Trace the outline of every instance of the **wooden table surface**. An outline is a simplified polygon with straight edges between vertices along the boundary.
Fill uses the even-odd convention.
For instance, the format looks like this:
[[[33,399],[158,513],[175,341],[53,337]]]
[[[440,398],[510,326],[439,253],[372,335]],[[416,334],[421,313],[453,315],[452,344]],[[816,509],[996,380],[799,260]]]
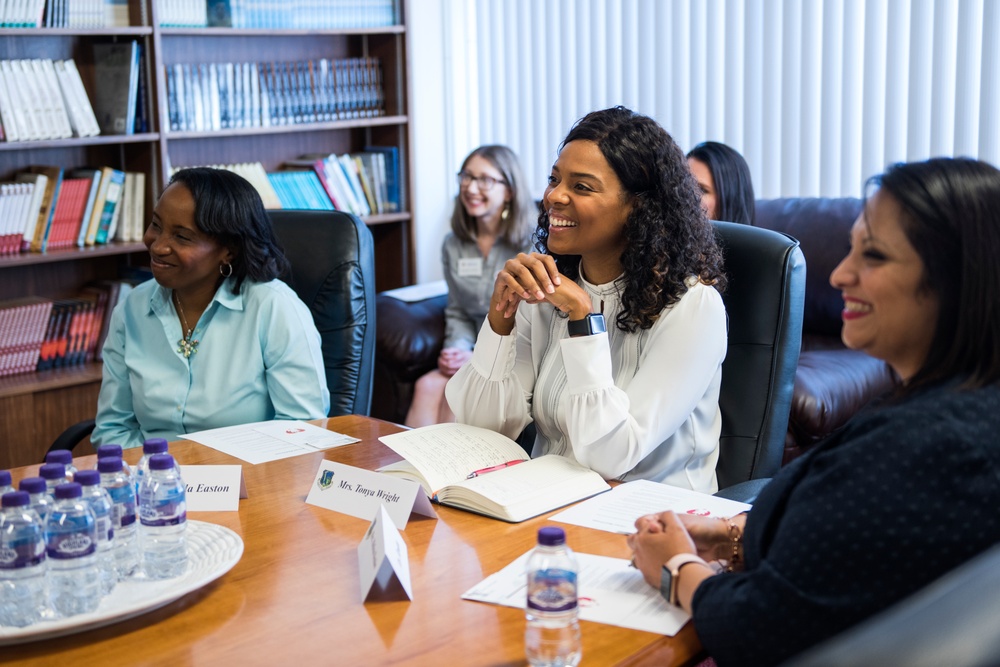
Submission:
[[[246,548],[238,565],[215,582],[164,607],[135,618],[79,634],[0,648],[2,664],[96,666],[134,664],[190,665],[391,665],[524,665],[523,637],[524,617],[522,610],[462,600],[461,594],[532,547],[544,516],[515,525],[438,505],[439,520],[413,516],[402,534],[408,548],[414,600],[408,601],[398,584],[365,603],[361,602],[357,550],[369,522],[304,503],[322,458],[369,469],[400,459],[376,438],[402,429],[398,425],[350,415],[312,422],[361,439],[357,444],[254,466],[190,441],[174,442],[170,450],[182,464],[242,464],[249,498],[241,500],[239,512],[190,512],[190,518],[225,525],[241,535]],[[674,638],[582,621],[583,665],[687,665],[699,656],[700,646],[690,622]],[[569,544],[575,551],[628,558],[624,537],[562,523]],[[37,465],[13,470],[15,479],[36,474]],[[96,464],[94,455],[78,457],[76,466],[88,468]],[[134,464],[142,452],[129,449],[125,458]]]

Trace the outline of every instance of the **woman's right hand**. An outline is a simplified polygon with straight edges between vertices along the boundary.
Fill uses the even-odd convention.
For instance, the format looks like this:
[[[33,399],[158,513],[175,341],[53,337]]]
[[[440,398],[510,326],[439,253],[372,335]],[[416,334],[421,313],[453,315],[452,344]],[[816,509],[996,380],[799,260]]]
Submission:
[[[729,519],[721,519],[717,517],[708,517],[685,514],[676,515],[691,537],[697,550],[698,555],[707,561],[724,560],[731,556],[731,539],[729,531]],[[742,529],[745,519],[745,513],[733,517],[732,521]]]
[[[488,318],[493,331],[501,335],[509,335],[514,326],[514,318],[518,306],[522,300],[532,304],[545,300],[547,295],[555,293],[557,287],[563,282],[553,257],[537,253],[520,253],[514,258],[508,260],[497,276],[489,310]]]

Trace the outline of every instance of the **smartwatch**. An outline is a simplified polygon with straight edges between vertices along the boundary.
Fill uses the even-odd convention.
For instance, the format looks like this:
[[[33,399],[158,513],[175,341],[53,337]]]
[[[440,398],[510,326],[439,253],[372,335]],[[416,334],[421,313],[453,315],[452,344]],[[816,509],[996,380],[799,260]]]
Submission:
[[[571,337],[593,335],[606,332],[606,327],[603,314],[599,313],[591,313],[579,320],[570,320],[568,323],[568,332]]]
[[[678,595],[678,586],[679,572],[684,565],[695,562],[707,565],[705,561],[697,555],[689,553],[679,553],[670,558],[662,568],[661,573],[661,580],[659,589],[661,594],[668,602],[672,606],[679,606]]]

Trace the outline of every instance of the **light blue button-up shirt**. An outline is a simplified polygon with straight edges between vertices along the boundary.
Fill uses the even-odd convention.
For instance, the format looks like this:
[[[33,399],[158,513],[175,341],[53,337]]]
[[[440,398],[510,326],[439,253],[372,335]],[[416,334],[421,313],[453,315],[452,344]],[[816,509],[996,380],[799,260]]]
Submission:
[[[291,288],[278,279],[265,283],[244,282],[240,295],[232,294],[233,278],[225,280],[195,327],[192,338],[199,341],[197,352],[186,358],[177,350],[182,330],[169,291],[151,279],[134,289],[113,312],[104,349],[103,381],[99,396],[95,430],[91,437],[95,445],[114,443],[126,448],[141,446],[145,438],[160,437],[175,441],[179,435],[207,429],[275,419],[315,419],[327,416],[330,404],[318,333],[310,313]]]

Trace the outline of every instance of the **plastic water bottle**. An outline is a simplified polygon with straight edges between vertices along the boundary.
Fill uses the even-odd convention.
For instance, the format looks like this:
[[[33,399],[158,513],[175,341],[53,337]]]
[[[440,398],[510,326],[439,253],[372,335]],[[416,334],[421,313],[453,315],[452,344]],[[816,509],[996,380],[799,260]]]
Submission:
[[[149,459],[149,474],[144,476],[138,499],[140,524],[140,545],[143,571],[147,577],[154,579],[170,578],[183,574],[187,565],[186,532],[186,488],[176,469],[173,457],[168,454],[154,454]]]
[[[44,523],[55,501],[48,495],[46,481],[40,477],[30,477],[21,479],[19,486],[19,490],[29,493],[30,503],[30,507],[37,512],[44,525]]]
[[[39,620],[46,603],[45,578],[45,543],[43,522],[36,512],[31,509],[29,494],[23,491],[12,491],[3,495],[0,501],[0,626],[25,627]]]
[[[89,504],[82,498],[82,486],[75,482],[58,485],[55,490],[55,504],[50,513],[45,526],[49,579],[49,598],[51,607],[59,615],[65,617],[94,611],[98,607],[101,597],[99,572],[97,562],[97,533],[95,515]]]
[[[0,470],[0,497],[7,493],[15,490],[12,484],[12,476],[9,470]]]
[[[581,637],[578,621],[577,564],[572,552],[566,545],[564,530],[558,527],[544,527],[539,529],[537,546],[529,557],[527,565],[527,595],[525,645],[526,656],[530,665],[534,667],[566,667],[579,665],[581,657]]]
[[[97,539],[97,560],[100,577],[102,595],[107,595],[113,590],[118,580],[114,551],[115,543],[115,536],[113,522],[113,504],[109,493],[101,485],[101,476],[98,470],[79,470],[74,478],[82,487],[83,499],[88,502],[95,515]]]
[[[72,452],[68,450],[52,450],[45,455],[45,463],[60,463],[64,465],[67,481],[73,481],[72,479],[77,470],[73,463],[73,459]]]
[[[55,487],[61,484],[72,481],[71,479],[67,478],[65,466],[60,463],[45,463],[40,466],[39,471],[39,476],[45,480],[48,494],[54,498],[54,491]]]
[[[128,463],[124,461],[123,452],[121,445],[115,444],[107,444],[103,445],[99,445],[96,449],[98,459],[108,457],[116,457],[123,460],[122,469],[129,478],[134,487],[136,488],[136,471]]]
[[[130,480],[123,470],[123,461],[116,457],[105,457],[98,459],[98,470],[101,480],[101,486],[109,492],[113,505],[112,513],[115,536],[114,555],[118,580],[122,581],[136,572],[138,564],[137,521],[135,490]]]
[[[168,443],[166,439],[160,438],[151,438],[145,440],[142,447],[144,453],[135,467],[135,477],[137,493],[143,479],[149,472],[149,460],[153,454],[168,454]]]

